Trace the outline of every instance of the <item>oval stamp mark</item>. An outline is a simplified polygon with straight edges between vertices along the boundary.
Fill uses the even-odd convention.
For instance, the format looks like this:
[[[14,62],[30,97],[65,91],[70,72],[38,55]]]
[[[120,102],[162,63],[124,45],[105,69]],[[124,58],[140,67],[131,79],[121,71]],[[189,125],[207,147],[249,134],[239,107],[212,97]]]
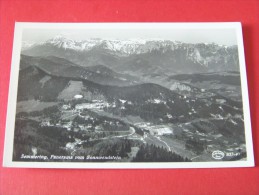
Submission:
[[[225,155],[224,152],[223,152],[219,150],[215,150],[217,151],[213,151],[212,154],[212,158],[217,159],[215,160],[219,160],[223,158],[224,158]]]

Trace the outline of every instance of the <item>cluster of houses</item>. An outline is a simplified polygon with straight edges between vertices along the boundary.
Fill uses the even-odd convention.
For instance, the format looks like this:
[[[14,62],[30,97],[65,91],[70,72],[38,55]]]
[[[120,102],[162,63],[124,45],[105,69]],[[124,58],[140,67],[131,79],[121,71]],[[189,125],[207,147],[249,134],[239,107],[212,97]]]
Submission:
[[[101,127],[99,126],[95,126],[94,129],[92,124],[77,124],[76,122],[70,121],[59,121],[59,122],[55,124],[51,123],[49,120],[45,120],[41,122],[40,126],[43,127],[45,126],[50,127],[59,127],[67,129],[68,131],[72,131],[76,132],[81,131],[91,131],[95,130],[100,131],[101,129]]]

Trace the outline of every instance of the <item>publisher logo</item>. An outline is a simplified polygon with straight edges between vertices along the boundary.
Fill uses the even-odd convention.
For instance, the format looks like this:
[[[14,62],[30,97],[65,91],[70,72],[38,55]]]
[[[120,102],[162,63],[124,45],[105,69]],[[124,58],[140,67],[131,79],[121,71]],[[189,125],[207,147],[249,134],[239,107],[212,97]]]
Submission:
[[[215,151],[214,150],[212,154],[212,158],[213,158],[217,160],[221,160],[220,159],[224,158],[225,155],[224,152],[223,152],[219,150]]]

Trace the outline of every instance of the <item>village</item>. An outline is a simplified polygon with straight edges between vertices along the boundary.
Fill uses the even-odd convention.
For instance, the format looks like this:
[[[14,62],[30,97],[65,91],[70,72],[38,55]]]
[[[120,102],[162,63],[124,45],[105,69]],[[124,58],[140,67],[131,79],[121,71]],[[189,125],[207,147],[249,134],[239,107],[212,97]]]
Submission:
[[[61,115],[60,119],[55,123],[47,118],[41,122],[40,126],[55,127],[59,127],[75,133],[79,132],[90,137],[87,141],[115,138],[124,138],[138,140],[144,143],[153,143],[161,145],[170,151],[175,147],[163,138],[169,137],[174,138],[172,137],[182,136],[183,140],[194,140],[200,143],[204,143],[204,155],[209,157],[214,150],[223,150],[229,153],[229,152],[236,153],[245,150],[245,146],[238,146],[238,144],[230,143],[222,134],[218,133],[217,134],[212,131],[208,133],[205,133],[192,129],[192,122],[189,122],[176,125],[170,124],[154,124],[151,122],[141,122],[129,123],[127,120],[120,116],[115,116],[110,113],[104,112],[109,108],[114,108],[117,106],[115,102],[111,103],[104,100],[96,99],[86,102],[80,102],[80,101],[72,106],[71,102],[64,102],[59,108]],[[74,142],[68,142],[65,148],[74,152],[85,140],[77,138]],[[125,104],[132,103],[120,99],[120,105],[122,110],[125,109]],[[133,126],[144,131],[143,135],[137,135],[133,127]],[[211,119],[220,120],[224,119],[219,115],[211,115]],[[74,96],[74,100],[82,100],[83,95],[78,94]],[[224,100],[217,100],[218,103],[223,104]],[[172,118],[172,115],[167,114],[168,119]],[[185,145],[183,142],[181,148],[185,149]],[[154,103],[158,103],[158,100],[154,100]],[[103,117],[106,119],[99,119]]]

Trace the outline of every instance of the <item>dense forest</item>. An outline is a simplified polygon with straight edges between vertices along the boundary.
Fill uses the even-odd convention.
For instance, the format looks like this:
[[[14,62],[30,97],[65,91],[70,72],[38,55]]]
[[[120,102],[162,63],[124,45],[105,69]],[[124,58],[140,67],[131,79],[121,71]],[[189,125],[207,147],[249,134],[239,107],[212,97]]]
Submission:
[[[159,147],[152,144],[153,145],[148,145],[148,144],[146,145],[142,145],[139,150],[136,156],[133,160],[133,162],[191,162],[191,160],[184,158],[177,154],[173,152],[168,151],[164,148]]]
[[[60,155],[68,155],[67,151],[62,148],[68,140],[67,134],[68,132],[60,128],[40,128],[38,123],[34,121],[30,120],[22,120],[18,119],[20,120],[16,120],[15,127],[14,141],[14,145],[13,160],[17,161],[21,161],[21,154],[29,155],[33,155],[32,148],[37,148],[37,155],[44,155],[49,156],[53,154]],[[23,159],[24,162],[27,159]],[[30,162],[33,159],[29,159]],[[37,160],[40,161],[42,160]]]

